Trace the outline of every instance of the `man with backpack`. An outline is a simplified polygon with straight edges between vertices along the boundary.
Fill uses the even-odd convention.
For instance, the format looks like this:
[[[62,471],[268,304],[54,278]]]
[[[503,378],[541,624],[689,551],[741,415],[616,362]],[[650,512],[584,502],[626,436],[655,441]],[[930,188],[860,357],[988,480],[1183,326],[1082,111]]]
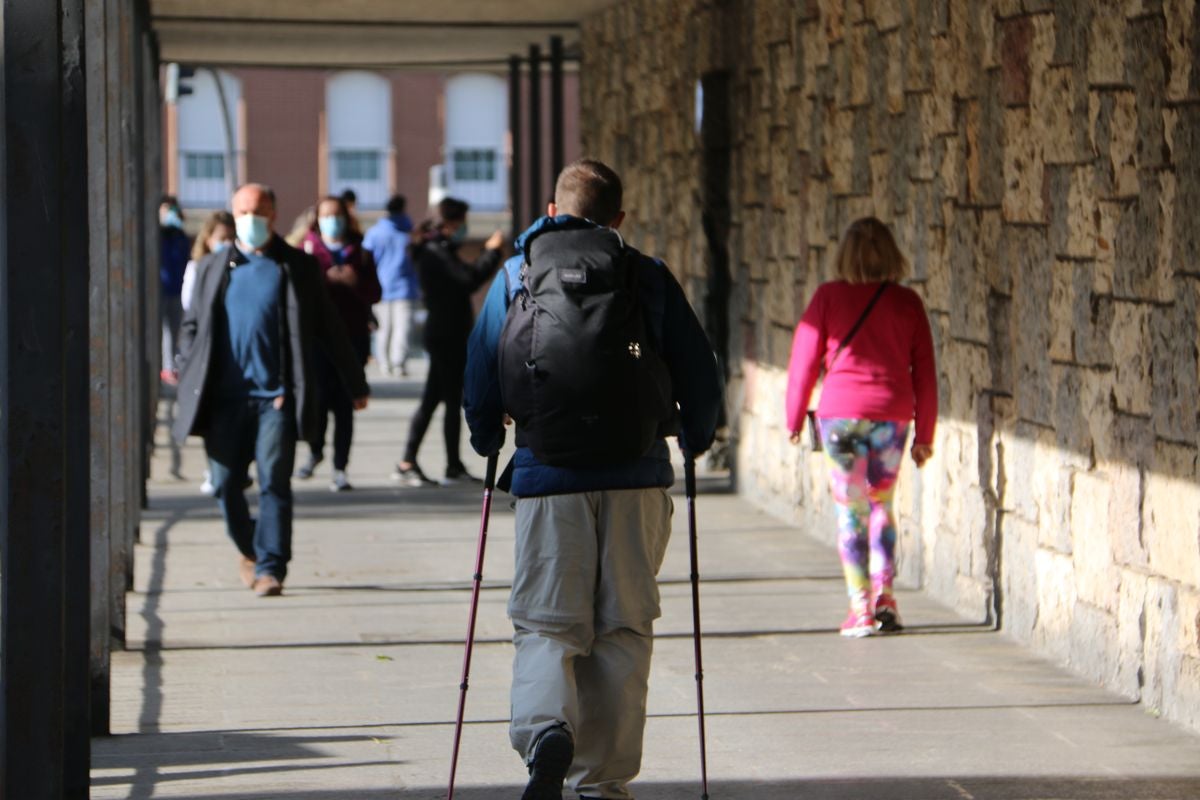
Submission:
[[[673,504],[666,492],[675,480],[665,436],[678,435],[681,448],[693,458],[711,445],[722,391],[713,351],[682,290],[665,265],[625,245],[617,231],[624,218],[621,181],[609,166],[583,159],[563,169],[547,214],[516,239],[517,250],[491,287],[469,341],[464,403],[473,448],[482,455],[497,454],[504,441],[505,415],[516,421],[516,453],[498,483],[516,497],[516,571],[508,609],[515,630],[510,739],[531,772],[522,800],[561,800],[564,778],[583,798],[632,799],[627,785],[640,771],[653,622],[661,613],[656,578],[669,538]]]

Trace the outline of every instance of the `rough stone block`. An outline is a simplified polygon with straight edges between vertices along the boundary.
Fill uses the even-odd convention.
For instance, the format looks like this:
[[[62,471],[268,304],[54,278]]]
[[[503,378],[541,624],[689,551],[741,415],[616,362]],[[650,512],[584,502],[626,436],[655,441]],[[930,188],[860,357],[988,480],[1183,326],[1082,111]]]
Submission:
[[[1167,117],[1171,132],[1168,140],[1174,166],[1175,201],[1164,210],[1171,216],[1171,237],[1170,260],[1175,270],[1200,277],[1200,215],[1194,212],[1200,205],[1200,106],[1191,105],[1169,111]],[[1196,59],[1200,63],[1200,53]]]
[[[1140,187],[1136,160],[1136,130],[1137,104],[1135,92],[1127,90],[1092,91],[1089,96],[1089,115],[1092,143],[1099,159],[1095,190],[1102,198],[1131,198],[1137,195]]]
[[[1179,292],[1176,302],[1171,307],[1158,307],[1149,319],[1152,348],[1152,414],[1157,435],[1178,442],[1196,442],[1200,408],[1200,376],[1197,371],[1196,330],[1200,321],[1197,316],[1197,294],[1191,290]],[[1186,283],[1184,288],[1191,289]]]
[[[1114,399],[1119,410],[1132,414],[1147,415],[1151,414],[1151,400],[1153,384],[1151,373],[1152,356],[1149,318],[1155,311],[1154,307],[1143,303],[1118,301],[1113,303],[1114,315],[1113,324],[1110,329],[1115,373]]]
[[[1118,606],[1119,573],[1114,564],[1114,556],[1107,515],[1112,499],[1112,489],[1107,474],[1077,473],[1074,479],[1071,513],[1072,556],[1078,595],[1080,599],[1110,614],[1115,613]]]
[[[1152,569],[1156,574],[1194,586],[1200,573],[1200,487],[1197,483],[1197,453],[1195,448],[1159,442],[1155,449],[1155,459],[1147,476],[1143,514],[1143,535]]]
[[[1121,570],[1119,606],[1117,616],[1118,629],[1117,636],[1121,657],[1118,676],[1114,684],[1116,690],[1131,698],[1139,698],[1143,681],[1145,617],[1148,583],[1146,575],[1137,571]]]
[[[1165,0],[1163,5],[1166,24],[1166,42],[1170,66],[1166,94],[1168,100],[1195,99],[1200,93],[1200,70],[1197,66],[1197,23],[1196,0]]]
[[[1076,164],[1091,156],[1083,150],[1083,139],[1088,113],[1086,88],[1077,86],[1077,70],[1073,67],[1052,67],[1038,73],[1033,82],[1030,100],[1033,121],[1037,132],[1043,143],[1045,162],[1051,164]],[[1081,95],[1079,88],[1085,88]]]
[[[1030,57],[1035,33],[1033,19],[1027,16],[1003,20],[999,25],[999,33],[1001,40],[999,51],[999,58],[1001,69],[1001,101],[1007,106],[1026,106],[1029,102],[1031,88],[1032,68]]]
[[[948,254],[948,269],[950,280],[950,296],[954,299],[950,305],[951,335],[958,339],[982,344],[988,341],[987,299],[988,287],[983,270],[986,255],[980,251],[982,214],[972,209],[958,209],[951,212],[952,221],[947,230]]]
[[[1035,555],[1038,615],[1032,638],[1038,648],[1052,657],[1064,662],[1069,660],[1071,652],[1071,640],[1070,633],[1076,601],[1070,556],[1039,549]]]
[[[1200,658],[1200,591],[1193,585],[1181,587],[1179,594],[1179,615],[1181,626],[1180,645],[1184,655],[1191,658]]]
[[[1137,96],[1137,162],[1139,170],[1160,168],[1168,163],[1164,137],[1163,103],[1165,91],[1167,58],[1164,19],[1160,16],[1145,16],[1130,21],[1126,35],[1127,69]]]
[[[1071,649],[1069,661],[1071,667],[1091,680],[1104,685],[1110,685],[1116,681],[1120,673],[1121,657],[1118,648],[1118,624],[1116,616],[1108,610],[1097,608],[1087,602],[1078,602],[1072,612],[1070,628]]]
[[[1007,146],[1004,152],[1004,177],[1005,189],[1003,204],[1006,222],[1043,223],[1046,217],[1043,197],[1045,174],[1043,155],[1044,143],[1038,135],[1028,110],[1024,108],[1007,108],[1003,114],[1004,138]]]
[[[1126,84],[1125,49],[1127,20],[1119,3],[1113,2],[1094,3],[1091,23],[1087,59],[1089,83],[1096,85],[1117,86]]]
[[[1142,540],[1142,508],[1144,500],[1145,475],[1140,467],[1119,461],[1101,463],[1103,473],[1108,476],[1110,488],[1109,504],[1107,509],[1109,537],[1112,544],[1114,563],[1120,567],[1130,567],[1144,572],[1149,564],[1149,557]]]
[[[1051,260],[1047,253],[1045,233],[1038,228],[1009,229],[1003,255],[1012,266],[1013,284],[1013,338],[1014,380],[1018,414],[1021,418],[1050,426],[1053,388],[1050,379],[1050,301],[1052,286]]]
[[[1170,698],[1172,685],[1181,673],[1182,661],[1177,632],[1179,628],[1177,584],[1157,578],[1151,578],[1147,583],[1147,593],[1144,614],[1143,660],[1144,666],[1144,686],[1142,696],[1142,704],[1155,713],[1161,713],[1165,701]]]
[[[1173,287],[1169,272],[1164,273],[1161,255],[1163,222],[1161,200],[1163,194],[1161,176],[1141,173],[1141,192],[1137,198],[1121,206],[1114,236],[1116,268],[1114,272],[1114,294],[1123,299],[1139,299],[1163,302],[1170,300]]]

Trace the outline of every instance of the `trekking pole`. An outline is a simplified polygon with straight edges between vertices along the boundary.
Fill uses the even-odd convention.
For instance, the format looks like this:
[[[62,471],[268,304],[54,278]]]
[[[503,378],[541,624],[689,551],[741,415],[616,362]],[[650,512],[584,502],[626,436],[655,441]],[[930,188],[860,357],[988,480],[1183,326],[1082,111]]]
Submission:
[[[497,471],[498,454],[492,454],[488,458],[484,483],[481,520],[473,581],[473,586],[461,680],[448,793],[447,800],[453,800],[457,764],[461,738],[477,614],[478,604],[483,574],[483,566],[492,495]]]
[[[690,555],[695,665],[695,676],[697,688],[700,757],[702,780],[702,800],[708,800],[709,796],[708,792],[702,658],[699,597],[699,580],[697,546],[697,530],[695,510],[696,484],[694,455],[685,452],[685,491],[687,503]]]

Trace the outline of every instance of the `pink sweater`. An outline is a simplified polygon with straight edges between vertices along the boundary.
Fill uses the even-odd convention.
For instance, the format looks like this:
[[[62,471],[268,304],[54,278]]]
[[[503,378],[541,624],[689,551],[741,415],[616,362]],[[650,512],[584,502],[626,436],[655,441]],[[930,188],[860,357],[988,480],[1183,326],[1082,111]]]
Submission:
[[[894,284],[888,287],[835,365],[829,362],[878,288],[878,283],[858,284],[836,281],[819,286],[795,331],[790,363],[786,402],[787,426],[792,433],[802,430],[808,405],[822,368],[826,371],[817,415],[821,418],[853,418],[906,423],[916,416],[915,444],[932,444],[938,410],[936,363],[928,319],[921,299],[914,290]]]

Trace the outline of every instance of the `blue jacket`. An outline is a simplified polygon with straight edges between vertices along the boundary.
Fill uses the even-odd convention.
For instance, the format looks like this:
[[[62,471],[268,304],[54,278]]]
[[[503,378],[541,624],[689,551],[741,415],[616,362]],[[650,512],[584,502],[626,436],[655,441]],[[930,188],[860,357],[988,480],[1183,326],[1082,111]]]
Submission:
[[[410,218],[405,214],[381,218],[366,232],[362,246],[371,252],[375,261],[378,279],[382,290],[382,300],[416,300],[419,296],[419,285],[415,266],[409,254],[410,234],[413,226]]]
[[[663,263],[630,249],[645,273],[638,280],[648,327],[671,374],[673,390],[681,415],[680,446],[694,455],[704,452],[712,443],[723,392],[715,355],[680,286]],[[540,218],[516,240],[517,255],[509,259],[491,286],[470,337],[464,389],[464,408],[473,447],[481,456],[498,452],[504,442],[503,409],[498,372],[498,345],[510,303],[522,290],[519,278],[523,255],[533,238],[595,223],[566,215]],[[614,489],[669,487],[675,481],[666,440],[659,440],[645,456],[628,464],[591,469],[556,467],[540,463],[528,449],[519,446],[499,485],[519,497],[537,496]]]

